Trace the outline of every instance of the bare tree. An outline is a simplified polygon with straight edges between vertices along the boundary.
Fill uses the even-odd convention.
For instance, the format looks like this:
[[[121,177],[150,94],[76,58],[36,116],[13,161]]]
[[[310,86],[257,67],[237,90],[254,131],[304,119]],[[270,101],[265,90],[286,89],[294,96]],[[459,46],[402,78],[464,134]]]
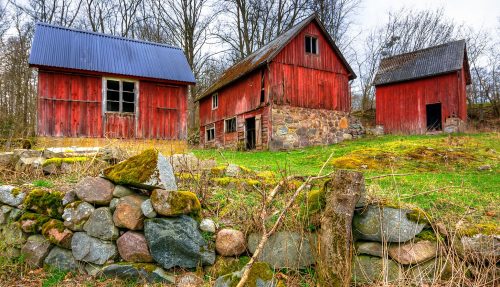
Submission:
[[[19,9],[31,18],[33,22],[41,22],[60,25],[60,26],[71,27],[75,21],[79,13],[83,0],[30,0],[25,4],[20,4],[26,1],[12,1],[12,3]]]

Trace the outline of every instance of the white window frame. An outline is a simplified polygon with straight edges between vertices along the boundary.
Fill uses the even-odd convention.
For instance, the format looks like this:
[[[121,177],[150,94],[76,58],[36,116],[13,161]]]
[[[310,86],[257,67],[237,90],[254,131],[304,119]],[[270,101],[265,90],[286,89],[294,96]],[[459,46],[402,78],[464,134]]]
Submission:
[[[237,132],[237,118],[236,116],[234,117],[224,119],[224,132],[227,133],[232,133]],[[227,129],[227,122],[228,120],[232,120],[233,118],[235,121],[235,130],[231,132],[228,132]]]
[[[219,104],[218,97],[218,93],[213,93],[211,99],[212,97],[212,110],[214,110],[218,108],[218,102]]]
[[[216,137],[216,131],[215,124],[213,123],[211,124],[209,124],[205,126],[205,138],[206,142],[211,142],[215,141]],[[214,130],[213,135],[213,139],[209,140],[208,135],[208,131],[210,130],[212,129]]]
[[[310,44],[310,52],[307,52],[306,47],[305,50],[306,54],[313,55],[319,55],[319,40],[317,36],[311,35],[306,35],[304,39],[304,45],[306,45],[306,39],[309,38],[311,39]],[[313,52],[313,44],[315,41],[316,46],[316,52]],[[312,40],[316,40],[314,41]]]
[[[110,113],[131,114],[138,114],[138,108],[139,86],[139,81],[125,78],[104,77],[102,78],[103,86],[103,111],[106,113]],[[107,84],[109,80],[114,81],[119,81],[119,111],[108,111],[107,106],[108,99],[107,98],[108,84]],[[123,112],[123,82],[127,82],[134,83],[134,112]]]

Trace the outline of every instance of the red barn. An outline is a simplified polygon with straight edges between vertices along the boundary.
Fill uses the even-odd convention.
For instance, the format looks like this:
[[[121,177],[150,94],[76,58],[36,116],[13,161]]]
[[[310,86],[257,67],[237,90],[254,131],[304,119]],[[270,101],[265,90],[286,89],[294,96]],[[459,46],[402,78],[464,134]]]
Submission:
[[[249,149],[286,149],[335,143],[342,140],[344,132],[348,126],[347,116],[350,109],[350,90],[349,81],[357,77],[318,18],[312,15],[224,72],[220,79],[210,87],[198,98],[200,118],[200,142],[206,147],[218,146]]]
[[[466,95],[466,85],[471,84],[471,79],[466,49],[465,40],[460,40],[420,50],[382,59],[377,73],[374,80],[376,91],[376,124],[382,126],[386,133],[422,134],[428,131],[457,131],[463,128],[467,118]]]
[[[29,65],[38,69],[38,135],[44,137],[67,137],[159,139],[180,140],[186,139],[186,116],[188,85],[195,84],[195,78],[181,49],[160,44],[71,29],[45,24],[37,24],[29,61]]]

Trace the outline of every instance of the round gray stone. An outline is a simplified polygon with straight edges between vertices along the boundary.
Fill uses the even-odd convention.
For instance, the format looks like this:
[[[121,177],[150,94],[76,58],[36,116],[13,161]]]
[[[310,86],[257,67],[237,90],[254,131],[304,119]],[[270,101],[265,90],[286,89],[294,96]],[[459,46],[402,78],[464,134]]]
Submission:
[[[101,207],[96,209],[85,223],[82,229],[87,232],[91,236],[104,240],[115,240],[119,237],[119,232],[118,228],[114,224],[113,217],[111,212],[109,208],[105,207]]]
[[[44,262],[45,265],[61,270],[65,271],[69,271],[78,270],[79,266],[72,253],[71,250],[61,248],[57,246],[53,248],[45,259]]]
[[[76,260],[91,263],[97,264],[101,265],[107,262],[108,260],[113,259],[118,255],[117,249],[114,243],[110,242],[103,241],[88,235],[84,232],[76,232],[73,236],[71,246],[73,255]]]

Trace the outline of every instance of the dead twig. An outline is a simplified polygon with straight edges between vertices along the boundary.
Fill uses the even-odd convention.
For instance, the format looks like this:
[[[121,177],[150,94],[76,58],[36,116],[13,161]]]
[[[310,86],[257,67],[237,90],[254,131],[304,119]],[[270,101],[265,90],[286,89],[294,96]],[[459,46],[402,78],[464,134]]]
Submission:
[[[368,180],[378,179],[387,177],[404,176],[412,175],[415,173],[405,173],[401,174],[389,174],[377,176],[371,177],[369,178],[365,178]]]

